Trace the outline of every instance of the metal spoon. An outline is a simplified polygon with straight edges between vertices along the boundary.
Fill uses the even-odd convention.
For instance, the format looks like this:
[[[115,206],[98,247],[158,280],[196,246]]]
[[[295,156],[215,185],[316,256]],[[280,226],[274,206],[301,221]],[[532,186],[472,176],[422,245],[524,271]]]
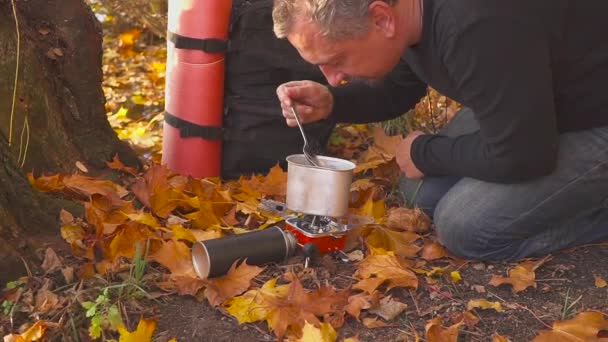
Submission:
[[[310,147],[307,140],[306,135],[301,124],[298,116],[295,110],[294,106],[291,106],[291,110],[296,120],[298,126],[301,132],[303,139],[304,142],[303,151],[305,157],[310,164],[314,166],[319,167],[319,162],[315,154],[314,153],[309,151]]]

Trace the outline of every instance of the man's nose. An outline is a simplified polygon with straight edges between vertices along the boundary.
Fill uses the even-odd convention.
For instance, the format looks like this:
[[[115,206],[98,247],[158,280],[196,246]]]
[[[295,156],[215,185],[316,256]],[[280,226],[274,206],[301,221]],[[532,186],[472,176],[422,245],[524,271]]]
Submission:
[[[327,80],[330,85],[336,87],[340,85],[343,80],[344,80],[346,75],[335,68],[328,66],[320,66],[320,69],[325,76]]]

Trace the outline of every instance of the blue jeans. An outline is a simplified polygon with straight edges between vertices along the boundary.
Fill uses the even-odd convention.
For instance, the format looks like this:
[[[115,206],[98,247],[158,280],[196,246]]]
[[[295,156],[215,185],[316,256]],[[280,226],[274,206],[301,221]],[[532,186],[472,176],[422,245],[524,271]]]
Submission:
[[[550,175],[531,181],[514,184],[491,183],[470,178],[447,177],[427,177],[420,181],[402,178],[400,187],[407,201],[421,209],[434,219],[436,232],[441,243],[454,254],[469,259],[492,260],[515,260],[527,257],[541,256],[567,247],[608,239],[608,126],[584,131],[571,132],[560,135],[558,160],[556,170]],[[445,128],[440,134],[455,136],[476,131],[478,127],[471,110],[464,108]]]

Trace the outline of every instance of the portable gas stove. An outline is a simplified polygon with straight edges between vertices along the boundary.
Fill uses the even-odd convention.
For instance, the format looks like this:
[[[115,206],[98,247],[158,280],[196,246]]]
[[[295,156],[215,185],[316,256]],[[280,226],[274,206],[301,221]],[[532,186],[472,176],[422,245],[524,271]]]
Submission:
[[[344,217],[337,218],[299,213],[294,213],[289,211],[284,203],[271,200],[262,200],[260,210],[279,215],[285,219],[285,229],[292,234],[297,240],[299,245],[304,246],[313,243],[320,253],[324,253],[344,249],[346,240],[346,236],[349,231],[356,227],[374,222],[372,218],[356,215],[348,215]]]

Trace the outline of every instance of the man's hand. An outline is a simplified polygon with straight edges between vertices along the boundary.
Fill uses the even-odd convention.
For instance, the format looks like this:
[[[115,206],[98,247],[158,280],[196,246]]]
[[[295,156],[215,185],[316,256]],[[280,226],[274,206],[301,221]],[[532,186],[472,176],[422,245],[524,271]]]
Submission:
[[[396,160],[401,170],[407,178],[414,179],[421,179],[424,175],[414,164],[411,158],[411,147],[414,140],[417,137],[424,134],[423,132],[419,131],[415,131],[410,133],[397,145],[396,152]]]
[[[292,81],[280,85],[277,89],[277,95],[281,103],[282,110],[288,126],[293,127],[298,125],[291,111],[291,106],[293,105],[302,123],[309,123],[325,119],[329,116],[333,108],[333,97],[328,88],[320,83],[309,81]]]

